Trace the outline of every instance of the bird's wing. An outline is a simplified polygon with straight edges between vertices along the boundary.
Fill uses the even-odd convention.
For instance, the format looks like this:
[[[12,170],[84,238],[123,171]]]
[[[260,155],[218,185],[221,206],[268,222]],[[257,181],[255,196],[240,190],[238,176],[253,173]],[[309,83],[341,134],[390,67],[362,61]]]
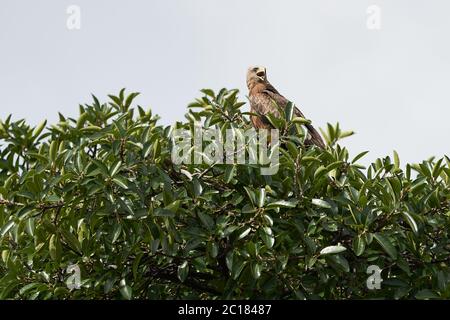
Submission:
[[[319,147],[323,149],[325,149],[325,144],[321,136],[317,130],[310,124],[305,124],[311,137],[308,139],[310,144],[312,143]],[[294,109],[294,114],[299,117],[305,118],[305,117],[301,111],[296,107]]]
[[[270,98],[274,100],[279,107],[284,108],[289,101],[283,96],[269,83],[266,84],[266,89],[262,92],[266,94],[270,97]]]
[[[262,92],[265,93],[272,99],[276,102],[278,106],[284,108],[289,101],[284,97],[269,83],[266,88],[267,89]],[[304,141],[308,144],[314,144],[319,147],[324,149],[325,145],[320,135],[314,127],[310,124],[306,124],[310,137]],[[296,107],[294,109],[294,114],[299,117],[305,118],[302,112]]]
[[[280,114],[273,102],[272,98],[268,95],[264,93],[258,93],[250,96],[250,104],[252,112],[258,114],[258,116],[252,116],[251,118],[253,123],[255,127],[260,128],[270,128],[271,124],[265,116],[268,114],[272,114],[278,117],[280,116]]]

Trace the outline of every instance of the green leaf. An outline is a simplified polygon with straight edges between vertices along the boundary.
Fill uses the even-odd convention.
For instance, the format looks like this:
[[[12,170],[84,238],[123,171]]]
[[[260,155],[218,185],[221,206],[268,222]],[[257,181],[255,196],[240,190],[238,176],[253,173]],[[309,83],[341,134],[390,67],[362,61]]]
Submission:
[[[378,233],[374,233],[373,236],[381,246],[388,255],[394,260],[398,259],[397,258],[397,251],[396,249],[388,237],[382,235]]]
[[[34,220],[35,222],[35,218],[31,218],[33,217],[29,218],[28,218],[25,223],[26,231],[31,237],[34,237],[35,225]]]
[[[187,261],[185,261],[179,266],[178,267],[177,273],[178,279],[182,282],[184,282],[186,279],[188,275],[189,271],[189,266]]]
[[[175,213],[179,210],[181,203],[181,201],[179,200],[177,200],[173,202],[172,203],[165,207],[165,209],[169,210]]]
[[[258,193],[257,194],[257,206],[258,208],[262,208],[264,205],[266,196],[266,192],[265,188],[260,188]]]
[[[431,290],[429,289],[424,289],[422,290],[421,290],[415,294],[415,298],[418,299],[423,300],[434,299],[438,299],[440,298],[439,295],[438,295]]]
[[[166,208],[157,208],[154,212],[154,216],[165,217],[174,217],[175,215],[175,213],[173,211],[165,209]]]
[[[218,245],[214,242],[209,242],[207,245],[208,252],[209,254],[212,258],[216,258],[219,252],[219,248]]]
[[[272,229],[269,227],[264,227],[258,230],[260,237],[263,241],[268,249],[271,249],[273,246],[275,242],[275,238],[273,235]]]
[[[2,228],[0,232],[0,239],[4,237],[4,236],[15,224],[16,223],[12,220],[11,220],[5,224]]]
[[[112,238],[111,242],[114,243],[115,243],[120,236],[122,231],[122,228],[121,224],[117,223],[114,227],[112,234]]]
[[[62,229],[60,231],[64,239],[71,248],[80,254],[82,254],[81,245],[77,237],[75,237],[72,233],[67,230]]]
[[[231,275],[234,280],[238,279],[244,268],[247,264],[247,263],[248,262],[239,260],[235,261],[237,259],[233,259],[233,265],[231,273]]]
[[[32,282],[34,283],[30,283],[24,286],[19,290],[19,294],[22,295],[24,295],[26,292],[31,290],[35,288],[40,286],[41,284],[42,283]]]
[[[353,135],[356,133],[353,131],[342,131],[344,132],[340,132],[339,137],[339,139],[342,139]]]
[[[360,256],[364,253],[365,247],[365,239],[363,236],[359,235],[353,239],[353,251],[355,252],[356,256]]]
[[[230,251],[226,256],[225,260],[226,262],[227,267],[230,272],[233,270],[233,265],[234,267],[233,263],[234,257],[233,251]]]
[[[199,217],[204,226],[209,230],[213,230],[215,224],[214,221],[209,215],[199,211],[197,214]]]
[[[136,281],[139,277],[140,276],[138,272],[141,260],[144,255],[144,252],[139,252],[133,262],[132,268],[133,276],[133,277]]]
[[[346,249],[344,246],[340,245],[335,245],[337,246],[330,246],[326,247],[320,251],[320,255],[324,255],[335,254],[340,253],[346,251]]]
[[[46,197],[46,201],[56,203],[54,202],[59,202],[61,200],[59,196],[55,195],[50,195]]]
[[[303,125],[307,124],[311,124],[311,121],[302,117],[294,117],[291,122],[297,124]]]
[[[263,219],[266,225],[270,227],[273,226],[273,219],[268,214],[264,214],[263,217]]]
[[[193,177],[191,173],[189,171],[182,169],[181,168],[180,173],[181,173],[185,175],[188,179],[190,181],[192,181]]]
[[[290,208],[295,208],[298,202],[298,200],[280,200],[268,204],[267,207],[270,208],[277,208],[281,207]]]
[[[399,169],[400,167],[400,161],[399,156],[397,152],[397,151],[394,150],[394,167],[395,169]]]
[[[132,101],[141,93],[136,92],[135,93],[131,93],[126,99],[125,104],[125,110],[129,110],[128,109],[131,105]]]
[[[112,177],[114,177],[119,171],[121,167],[122,163],[122,161],[121,160],[117,160],[111,167],[109,171],[109,175]]]
[[[441,165],[443,160],[442,158],[438,160],[434,166],[432,171],[432,175],[434,179],[438,179],[437,178],[440,174],[443,168]]]
[[[97,167],[104,176],[107,177],[109,176],[109,171],[105,164],[98,160],[94,159],[92,160]]]
[[[241,231],[238,236],[237,239],[238,240],[245,238],[249,233],[250,233],[251,229],[250,227],[246,227],[248,228],[241,229]]]
[[[82,113],[78,119],[76,127],[77,129],[81,129],[84,125],[86,121],[89,114],[87,112],[83,112],[85,113]],[[81,107],[80,110],[81,112]]]
[[[258,263],[252,263],[251,268],[252,275],[255,280],[259,279],[261,275],[261,270],[262,268],[260,264]]]
[[[32,134],[33,140],[37,138],[45,127],[47,123],[47,120],[44,121],[37,126],[34,130]]]
[[[326,260],[329,265],[336,270],[346,272],[346,273],[350,272],[350,267],[347,259],[341,255],[337,254],[333,255],[328,255],[326,256]]]
[[[51,259],[55,261],[60,259],[60,250],[58,249],[59,243],[59,237],[55,234],[54,234],[50,237],[49,244],[49,252]]]
[[[85,127],[80,129],[80,132],[86,132],[90,133],[100,131],[103,129],[101,127],[92,125],[89,125]]]
[[[234,176],[236,172],[236,166],[234,165],[227,165],[226,169],[225,170],[224,176],[224,180],[226,183],[230,183],[230,182]]]
[[[415,234],[418,234],[418,227],[416,221],[414,219],[408,212],[405,211],[401,213],[410,226],[412,230]]]
[[[55,140],[51,142],[49,149],[49,157],[51,161],[51,162],[55,162],[57,156],[57,152],[59,144],[57,140],[56,142]]]
[[[327,169],[324,165],[318,167],[314,174],[314,180],[318,180],[318,179],[326,174],[327,170]]]
[[[244,186],[244,188],[252,204],[255,205],[256,201],[256,199],[255,192],[248,187],[246,186]]]
[[[292,117],[293,117],[294,105],[293,103],[289,101],[286,105],[285,108],[285,117],[286,121],[291,121]]]
[[[131,300],[132,298],[132,289],[131,287],[127,285],[124,285],[120,287],[120,292],[123,298],[127,300]]]
[[[354,158],[351,163],[353,164],[357,162],[357,161],[363,157],[368,153],[369,153],[369,151],[365,151],[360,153],[355,157]]]
[[[194,193],[196,197],[200,196],[202,194],[203,190],[203,188],[201,182],[196,178],[194,178],[193,181]]]
[[[323,208],[330,209],[332,208],[330,204],[326,201],[321,199],[312,199],[312,204],[313,204],[319,207]]]
[[[115,184],[124,189],[128,189],[127,181],[126,178],[125,178],[121,176],[117,176],[112,179],[112,180]]]
[[[210,89],[201,89],[203,90],[199,90],[206,95],[211,97],[214,98],[215,96],[214,91]]]

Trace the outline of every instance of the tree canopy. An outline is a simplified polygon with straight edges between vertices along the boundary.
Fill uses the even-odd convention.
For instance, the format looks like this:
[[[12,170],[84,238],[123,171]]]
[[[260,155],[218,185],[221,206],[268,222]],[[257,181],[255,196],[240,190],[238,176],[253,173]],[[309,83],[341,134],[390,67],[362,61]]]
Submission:
[[[33,128],[23,120],[13,121],[11,116],[0,122],[0,299],[303,299],[364,299],[368,298],[411,299],[450,298],[450,207],[450,158],[431,158],[419,164],[401,165],[398,154],[378,159],[366,168],[357,163],[367,152],[352,156],[338,141],[353,133],[329,124],[323,134],[327,144],[326,150],[305,146],[304,119],[292,118],[292,112],[285,110],[283,117],[269,120],[280,130],[281,145],[278,171],[272,175],[261,175],[259,164],[174,164],[171,158],[173,128],[193,130],[196,120],[205,128],[235,129],[252,127],[235,90],[222,89],[218,94],[207,88],[189,107],[185,122],[163,127],[151,111],[132,104],[137,93],[126,94],[123,89],[107,103],[101,103],[94,95],[92,104],[79,105],[80,116],[76,119],[59,114],[59,122],[50,126],[45,122]],[[378,266],[382,271],[380,289],[368,288],[369,266]]]

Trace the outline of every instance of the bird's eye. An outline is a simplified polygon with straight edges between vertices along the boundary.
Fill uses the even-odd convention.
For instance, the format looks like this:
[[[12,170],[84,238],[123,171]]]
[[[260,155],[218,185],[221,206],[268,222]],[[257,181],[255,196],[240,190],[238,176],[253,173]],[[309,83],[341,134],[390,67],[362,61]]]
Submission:
[[[253,71],[253,72],[257,72],[258,70],[258,68],[254,68]]]
[[[260,77],[263,77],[265,75],[264,71],[259,71],[261,72],[257,72],[256,75]]]

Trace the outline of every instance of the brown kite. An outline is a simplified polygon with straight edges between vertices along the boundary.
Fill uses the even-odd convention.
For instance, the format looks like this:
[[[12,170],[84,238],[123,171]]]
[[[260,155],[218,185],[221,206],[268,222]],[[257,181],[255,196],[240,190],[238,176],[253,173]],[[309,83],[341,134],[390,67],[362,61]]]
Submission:
[[[285,108],[289,101],[278,92],[269,82],[267,78],[266,68],[262,67],[252,67],[248,69],[247,76],[247,84],[249,91],[249,101],[250,99],[251,112],[257,114],[251,116],[251,120],[255,128],[260,128],[271,129],[273,127],[265,116],[267,114],[272,114],[277,117],[280,117],[280,113],[277,107]],[[304,143],[308,145],[315,145],[321,148],[325,148],[325,145],[320,135],[314,127],[310,124],[305,124],[308,131],[308,136]],[[301,111],[295,106],[294,111],[294,116],[305,118]]]

